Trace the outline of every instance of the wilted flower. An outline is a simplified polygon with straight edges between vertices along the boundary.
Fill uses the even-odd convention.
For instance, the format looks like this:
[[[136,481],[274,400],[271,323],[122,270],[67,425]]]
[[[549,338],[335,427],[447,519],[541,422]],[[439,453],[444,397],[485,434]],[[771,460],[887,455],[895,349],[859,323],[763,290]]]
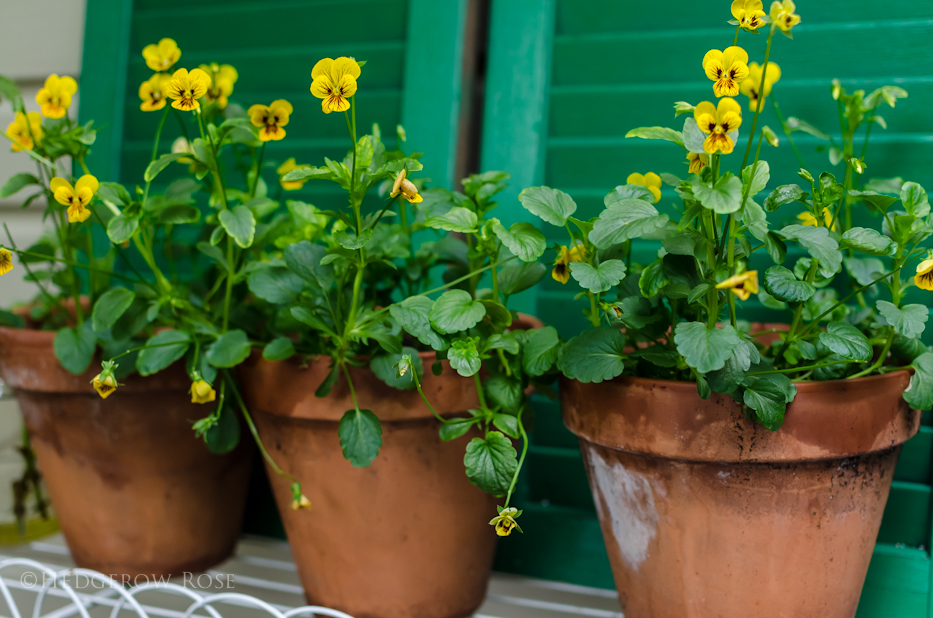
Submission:
[[[104,361],[102,364],[102,371],[92,379],[92,386],[98,393],[102,399],[105,399],[115,392],[119,385],[116,380],[113,373],[117,365],[112,361]]]
[[[689,172],[695,174],[699,174],[703,168],[709,164],[709,155],[700,153],[687,152],[687,159],[689,163]]]
[[[739,298],[744,301],[748,299],[752,293],[757,294],[759,290],[757,269],[730,277],[716,285],[716,289],[729,289]]]
[[[407,170],[403,169],[396,176],[390,196],[393,198],[400,194],[410,203],[417,203],[422,202],[423,198],[418,192],[417,188],[412,182],[407,179]]]
[[[215,401],[216,397],[216,392],[208,382],[202,379],[198,379],[193,381],[190,388],[191,399],[191,403],[202,404]]]
[[[505,508],[497,506],[499,515],[493,518],[489,523],[494,526],[498,536],[509,536],[513,530],[522,531],[516,520],[523,512],[514,507]]]
[[[558,256],[554,263],[554,267],[552,271],[552,278],[560,283],[565,284],[569,281],[570,274],[569,265],[572,262],[582,262],[585,258],[585,246],[577,244],[571,249],[565,246],[560,246]]]

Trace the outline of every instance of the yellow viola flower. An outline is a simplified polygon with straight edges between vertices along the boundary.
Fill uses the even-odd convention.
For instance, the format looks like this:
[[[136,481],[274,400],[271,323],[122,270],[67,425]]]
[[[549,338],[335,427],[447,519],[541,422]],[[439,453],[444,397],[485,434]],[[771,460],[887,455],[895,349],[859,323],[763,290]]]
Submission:
[[[749,98],[749,108],[753,113],[758,109],[759,101],[759,97],[766,97],[770,94],[772,87],[781,78],[781,68],[775,63],[769,61],[766,75],[764,75],[765,80],[762,84],[763,68],[764,67],[755,62],[748,64],[749,75],[740,85],[740,92]],[[764,106],[763,100],[761,105]]]
[[[739,26],[744,30],[748,32],[755,32],[766,23],[762,19],[765,15],[761,0],[734,0],[731,6],[731,12],[734,18],[739,22]]]
[[[729,289],[741,300],[747,300],[751,294],[757,294],[759,290],[758,279],[758,270],[752,270],[728,278],[715,286],[718,289]]]
[[[248,111],[252,125],[262,127],[259,132],[259,139],[265,142],[282,140],[286,134],[283,128],[288,124],[290,115],[293,111],[293,107],[288,101],[280,99],[272,102],[269,106],[257,104],[250,107]]]
[[[289,181],[281,180],[282,177],[291,171],[304,167],[308,165],[299,165],[294,158],[290,158],[276,169],[278,175],[280,176],[280,184],[283,190],[290,191],[301,189],[307,180]]]
[[[56,201],[63,205],[67,206],[67,212],[69,223],[82,223],[92,215],[87,206],[92,200],[99,186],[98,180],[90,174],[81,176],[73,187],[67,180],[56,176],[51,180],[50,187]]]
[[[215,401],[216,397],[216,392],[209,383],[202,379],[198,379],[192,383],[190,388],[191,402],[197,404],[202,404]]]
[[[726,97],[719,100],[718,105],[714,106],[711,102],[705,101],[697,105],[694,111],[695,119],[700,129],[708,135],[703,144],[704,150],[709,154],[720,152],[724,154],[730,154],[734,148],[734,143],[727,134],[741,127],[741,107],[734,99]]]
[[[804,212],[797,215],[797,218],[801,221],[801,225],[805,225],[819,227],[821,223],[809,212]],[[822,211],[823,219],[826,227],[828,228],[832,222],[833,214],[829,207],[824,207]],[[835,230],[838,224],[833,223],[832,229]]]
[[[570,273],[568,265],[572,262],[581,262],[585,260],[585,249],[583,245],[576,244],[571,250],[565,246],[561,246],[552,271],[552,278],[560,283],[565,284],[569,281]]]
[[[142,54],[148,67],[154,71],[167,71],[178,62],[181,56],[181,52],[174,40],[170,38],[163,38],[156,44],[152,44],[148,45],[143,49]]]
[[[13,142],[11,146],[13,151],[32,150],[41,140],[43,136],[43,132],[41,126],[41,115],[37,112],[29,112],[28,115],[17,111],[14,121],[7,127],[6,134]]]
[[[419,203],[423,201],[422,196],[418,193],[418,189],[412,182],[407,179],[407,170],[403,169],[397,175],[394,182],[390,197],[394,198],[401,193],[402,197],[410,203]]]
[[[919,288],[924,290],[933,291],[933,259],[925,259],[917,265],[914,281],[915,285]]]
[[[689,163],[689,172],[695,174],[699,174],[703,168],[709,164],[709,157],[707,154],[703,154],[688,152],[687,155],[687,159]]]
[[[220,109],[224,109],[228,103],[228,98],[233,92],[234,85],[238,79],[238,73],[234,67],[228,64],[220,65],[216,62],[209,65],[200,65],[200,69],[209,75],[211,79],[211,84],[207,91],[205,97],[209,102],[216,103]]]
[[[13,269],[13,263],[12,254],[7,248],[0,247],[0,276],[5,275]]]
[[[54,119],[62,118],[71,104],[72,97],[77,91],[77,83],[71,76],[60,77],[53,73],[46,80],[43,88],[39,90],[36,96],[36,101],[41,107],[41,114],[47,118]]]
[[[740,91],[739,87],[741,82],[747,78],[749,73],[748,62],[748,55],[742,47],[732,46],[722,51],[714,49],[707,52],[702,61],[703,68],[708,78],[714,82],[713,88],[715,96],[720,97],[726,96],[731,97],[737,96]]]
[[[96,376],[91,381],[93,387],[98,393],[103,400],[113,394],[119,385],[113,373],[118,364],[112,361],[104,361],[102,364],[102,371]]]
[[[357,80],[361,74],[361,69],[359,65],[353,58],[340,57],[336,59],[326,58],[316,63],[312,70],[313,83],[310,88],[311,93],[316,97],[322,100],[322,110],[326,115],[334,111],[341,112],[350,109],[350,99],[355,93],[357,89]]]
[[[493,518],[489,523],[494,526],[498,536],[502,537],[509,536],[513,530],[522,531],[516,520],[523,512],[513,507],[504,508],[496,506],[500,515]]]
[[[150,79],[141,84],[138,92],[141,102],[140,109],[143,111],[156,111],[165,107],[167,94],[171,77],[164,73],[158,73],[153,75]]]
[[[184,68],[177,70],[172,76],[168,91],[168,96],[173,99],[172,107],[184,111],[191,111],[200,108],[198,100],[206,95],[208,89],[211,85],[211,77],[201,69],[193,69],[190,73]]]
[[[651,192],[654,197],[653,203],[657,203],[660,199],[662,182],[660,177],[656,174],[652,172],[648,172],[647,174],[643,175],[639,173],[633,173],[628,176],[626,183],[645,187]]]
[[[303,493],[297,498],[293,498],[291,505],[292,510],[310,509],[311,505],[310,501]]]
[[[779,29],[786,35],[790,33],[793,27],[800,23],[801,19],[800,16],[794,13],[796,8],[793,0],[787,0],[779,1],[775,0],[770,7],[770,18]]]

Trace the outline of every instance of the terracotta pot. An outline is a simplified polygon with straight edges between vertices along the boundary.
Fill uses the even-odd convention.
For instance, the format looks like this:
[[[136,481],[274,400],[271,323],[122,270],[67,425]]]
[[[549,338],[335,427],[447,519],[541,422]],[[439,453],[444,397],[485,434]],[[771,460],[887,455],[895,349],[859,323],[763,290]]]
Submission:
[[[798,393],[780,430],[772,432],[747,420],[731,397],[716,394],[704,401],[698,397],[694,383],[622,377],[595,385],[564,380],[560,391],[565,424],[579,437],[622,607],[627,618],[717,618],[725,616],[850,618],[854,617],[902,444],[919,430],[920,413],[909,409],[901,394],[910,379],[908,371],[858,379],[797,384]]]
[[[53,354],[53,332],[0,328],[0,377],[15,390],[53,506],[76,565],[119,577],[164,576],[201,571],[231,556],[239,536],[253,451],[252,441],[244,438],[235,452],[222,456],[212,455],[192,431],[191,422],[208,414],[209,407],[190,403],[189,380],[180,364],[150,377],[133,376],[105,401],[89,385],[100,365],[77,377],[62,368]]]

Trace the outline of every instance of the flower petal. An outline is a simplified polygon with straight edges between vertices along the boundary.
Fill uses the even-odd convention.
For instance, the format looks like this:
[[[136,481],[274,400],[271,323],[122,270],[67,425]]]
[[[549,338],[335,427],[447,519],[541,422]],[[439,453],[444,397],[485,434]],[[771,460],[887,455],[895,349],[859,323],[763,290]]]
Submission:
[[[659,175],[653,172],[649,172],[644,176],[645,186],[649,187],[655,187],[660,188],[662,185],[662,181]]]
[[[331,68],[334,63],[334,60],[330,58],[325,58],[318,61],[314,66],[311,73],[313,80],[317,81],[319,77],[326,76],[329,78],[331,72]]]
[[[741,106],[733,99],[728,97],[719,100],[715,113],[718,119],[722,121],[727,113],[731,112],[741,116]]]
[[[329,97],[333,89],[332,85],[330,83],[329,78],[321,77],[314,80],[310,87],[311,93],[316,97],[322,99]]]
[[[265,118],[269,115],[270,111],[269,107],[259,104],[254,104],[249,108],[247,112],[253,125],[259,127],[265,126]]]
[[[348,75],[355,80],[361,76],[361,69],[359,65],[354,59],[346,57],[339,57],[334,61],[330,71],[332,78],[335,83],[339,83],[344,76]]]
[[[743,48],[736,46],[730,46],[723,51],[721,61],[726,70],[737,63],[744,65],[747,65],[748,61],[748,54]]]
[[[694,117],[701,129],[703,128],[700,118],[705,115],[711,116],[715,121],[716,111],[716,106],[712,103],[708,101],[703,101],[696,106],[694,110]]]
[[[82,189],[90,189],[92,195],[97,192],[99,185],[98,180],[92,175],[86,174],[79,178],[75,186],[76,191],[80,194]]]
[[[642,174],[638,173],[633,173],[628,176],[626,180],[626,184],[629,184],[645,186],[645,178]]]
[[[67,188],[70,193],[74,193],[74,189],[68,181],[63,178],[59,177],[54,177],[50,183],[50,189],[53,193],[53,194],[57,193],[60,188]]]

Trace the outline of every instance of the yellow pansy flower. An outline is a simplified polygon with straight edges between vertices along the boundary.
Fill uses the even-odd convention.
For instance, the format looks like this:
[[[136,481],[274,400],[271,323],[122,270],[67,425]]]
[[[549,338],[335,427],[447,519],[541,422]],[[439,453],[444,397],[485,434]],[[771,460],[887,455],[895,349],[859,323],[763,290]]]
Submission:
[[[924,290],[933,291],[933,259],[925,259],[917,265],[914,281],[915,285],[919,288]]]
[[[202,404],[215,401],[216,397],[216,392],[209,383],[202,379],[192,382],[190,389],[191,399],[191,403]]]
[[[153,75],[150,79],[141,84],[138,92],[141,102],[140,109],[143,111],[155,111],[164,108],[171,77],[164,73],[158,73]]]
[[[689,172],[695,174],[699,174],[703,168],[709,164],[709,157],[707,154],[703,154],[688,152],[687,155],[687,159],[689,163]]]
[[[772,3],[770,10],[770,18],[779,29],[785,34],[790,33],[793,27],[800,23],[801,19],[800,16],[794,13],[796,8],[794,2],[791,0],[776,1]]]
[[[651,192],[654,197],[653,203],[657,203],[660,199],[662,182],[660,177],[656,174],[652,172],[648,172],[647,174],[643,175],[639,173],[633,173],[628,176],[626,183],[645,187]]]
[[[348,110],[350,106],[350,99],[355,93],[357,89],[357,80],[361,74],[361,69],[359,65],[353,58],[340,57],[335,60],[330,58],[321,59],[312,69],[313,82],[310,88],[311,93],[316,97],[322,100],[322,109],[325,114],[335,111],[340,112]]]
[[[142,54],[148,67],[155,71],[167,71],[179,61],[181,52],[174,40],[170,38],[163,38],[156,44],[152,44],[148,45],[143,49]]]
[[[755,62],[748,64],[749,75],[740,86],[740,92],[749,98],[749,108],[753,112],[758,109],[759,101],[759,97],[766,97],[770,94],[772,87],[781,78],[781,68],[775,63],[769,61],[767,72],[764,76],[765,80],[762,85],[763,67]],[[763,108],[764,102],[761,103]]]
[[[262,127],[259,132],[259,139],[265,142],[282,140],[286,134],[283,128],[288,124],[290,115],[293,111],[293,107],[288,101],[280,99],[272,102],[269,106],[257,104],[250,107],[248,111],[252,124],[258,127]]]
[[[797,215],[797,217],[801,222],[801,224],[805,225],[818,227],[820,224],[818,220],[809,212],[803,212]],[[828,207],[824,207],[822,213],[826,228],[829,227],[832,222],[833,216],[831,209]],[[838,224],[833,223],[832,229],[835,230]]]
[[[102,371],[96,376],[91,381],[93,387],[98,393],[102,399],[105,399],[115,392],[119,385],[113,373],[118,364],[112,361],[104,361],[102,364]]]
[[[297,164],[295,158],[289,158],[280,166],[276,170],[280,178],[280,184],[283,189],[287,191],[298,190],[304,186],[306,180],[290,181],[281,180],[282,177],[291,171],[308,166]]]
[[[198,99],[205,96],[211,84],[210,76],[201,69],[193,69],[190,73],[184,68],[177,70],[172,76],[168,91],[168,96],[173,99],[172,107],[184,111],[191,111],[200,108]]]
[[[13,269],[13,263],[12,254],[7,248],[0,247],[0,276],[5,275]]]
[[[733,97],[740,93],[739,84],[748,77],[749,72],[748,65],[748,55],[742,47],[732,46],[722,51],[714,49],[707,52],[702,61],[703,68],[708,78],[714,82],[713,88],[715,96],[720,97],[726,96]]]
[[[32,150],[38,142],[40,142],[43,136],[43,132],[41,126],[41,115],[37,112],[29,112],[27,115],[17,111],[14,121],[7,127],[6,134],[13,142],[11,146],[13,151]]]
[[[72,97],[77,91],[77,83],[71,76],[60,77],[53,73],[46,80],[43,88],[39,90],[36,96],[36,101],[41,107],[42,115],[48,118],[55,119],[62,118],[71,104]]]
[[[711,102],[705,101],[697,105],[694,111],[695,119],[700,129],[708,135],[703,144],[704,150],[709,154],[720,152],[724,154],[730,154],[734,148],[734,144],[728,134],[740,127],[742,121],[741,114],[741,107],[734,99],[726,97],[719,100],[718,105],[714,106]]]
[[[499,537],[509,536],[514,529],[523,532],[515,520],[523,513],[514,507],[503,508],[497,507],[499,511],[499,515],[493,518],[489,523],[494,526],[497,534]]]
[[[419,203],[423,201],[422,196],[418,193],[418,189],[412,182],[407,179],[407,170],[403,169],[397,175],[394,182],[390,197],[394,198],[401,193],[402,197],[410,203]]]
[[[220,65],[216,62],[209,65],[200,65],[200,69],[209,75],[211,79],[211,84],[205,96],[209,102],[216,102],[219,108],[223,109],[227,106],[228,98],[233,92],[234,85],[238,79],[238,73],[234,67],[228,64]]]
[[[565,246],[560,246],[559,252],[552,271],[552,278],[560,283],[565,284],[569,281],[570,273],[568,265],[572,262],[581,262],[585,260],[585,246],[577,244],[571,249]]]
[[[761,0],[734,0],[731,6],[731,12],[734,18],[738,21],[741,28],[748,32],[755,32],[765,23],[761,18],[765,16]]]
[[[310,501],[303,493],[297,498],[293,498],[291,505],[292,510],[310,509],[311,505]]]
[[[729,289],[741,300],[747,300],[752,293],[757,294],[759,290],[758,279],[758,270],[752,270],[728,278],[715,286],[718,289]]]
[[[87,209],[87,205],[91,202],[99,186],[98,180],[90,174],[80,177],[73,187],[65,178],[55,177],[51,180],[50,187],[56,201],[66,206],[69,223],[82,223],[91,216],[91,212]]]

